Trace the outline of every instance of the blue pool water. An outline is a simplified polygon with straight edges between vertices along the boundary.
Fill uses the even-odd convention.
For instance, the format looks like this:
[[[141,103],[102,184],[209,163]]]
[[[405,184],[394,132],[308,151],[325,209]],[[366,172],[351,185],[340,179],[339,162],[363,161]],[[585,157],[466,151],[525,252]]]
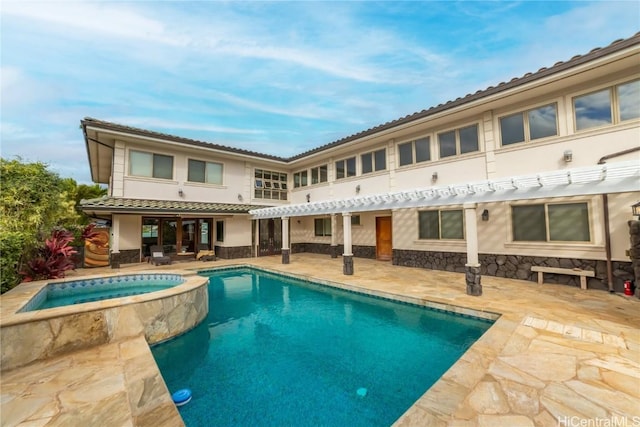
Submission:
[[[151,348],[170,392],[189,387],[193,393],[192,401],[178,409],[188,427],[211,426],[388,426],[398,418],[491,326],[492,322],[361,295],[255,270],[244,268],[201,273],[209,277],[209,314],[205,321],[187,334]]]
[[[51,283],[49,283],[31,300],[19,311],[30,311],[103,300],[136,295],[157,291],[179,285],[184,282],[184,278],[179,274],[149,273],[124,275]]]

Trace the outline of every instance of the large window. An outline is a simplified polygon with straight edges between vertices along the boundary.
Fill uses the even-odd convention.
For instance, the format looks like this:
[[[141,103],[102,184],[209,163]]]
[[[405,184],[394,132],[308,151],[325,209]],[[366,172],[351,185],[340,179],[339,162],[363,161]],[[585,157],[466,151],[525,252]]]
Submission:
[[[297,172],[293,174],[294,184],[294,188],[296,188],[309,185],[308,184],[308,174],[307,169],[303,171]]]
[[[581,130],[618,123],[628,120],[640,118],[640,80],[637,80],[576,97],[573,100],[576,128],[577,130]]]
[[[328,169],[327,165],[323,165],[311,169],[311,184],[316,184],[326,182],[328,181]]]
[[[382,149],[374,152],[362,154],[361,157],[362,170],[362,174],[366,174],[375,171],[386,170],[386,149]]]
[[[419,239],[464,239],[463,210],[441,210],[437,211],[419,211]]]
[[[500,118],[501,141],[503,146],[547,137],[557,135],[557,107],[555,103],[548,105]]]
[[[254,197],[256,198],[280,200],[287,200],[287,174],[283,173],[259,169],[255,169],[254,176]]]
[[[444,158],[467,153],[477,151],[479,150],[478,129],[478,125],[474,124],[466,127],[445,132],[438,134],[438,141],[440,156],[440,158]]]
[[[399,165],[402,166],[418,163],[430,160],[430,138],[429,136],[401,144],[398,145],[399,157]]]
[[[513,241],[579,241],[586,242],[590,241],[588,206],[587,203],[568,203],[564,204],[543,204],[512,206]]]
[[[150,177],[164,179],[173,179],[173,157],[169,156],[138,151],[131,150],[129,153],[129,171],[131,176]]]
[[[331,236],[331,218],[316,218],[314,221],[315,236]]]
[[[216,221],[216,241],[219,242],[224,242],[224,221]]]
[[[340,160],[335,163],[336,169],[336,179],[340,179],[348,177],[356,176],[356,157],[351,157],[351,158]]]
[[[219,163],[201,161],[190,159],[188,161],[188,181],[222,185],[223,179],[223,165]]]

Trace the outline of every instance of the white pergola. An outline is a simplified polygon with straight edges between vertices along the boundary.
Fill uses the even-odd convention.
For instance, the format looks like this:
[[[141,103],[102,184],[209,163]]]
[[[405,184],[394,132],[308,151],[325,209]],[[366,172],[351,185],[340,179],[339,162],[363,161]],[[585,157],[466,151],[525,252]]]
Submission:
[[[353,268],[351,234],[351,214],[359,212],[445,206],[452,205],[463,205],[466,227],[467,261],[465,267],[479,278],[478,247],[476,205],[480,203],[586,195],[607,194],[640,191],[640,160],[545,172],[536,174],[493,179],[477,182],[377,194],[353,197],[346,199],[329,200],[257,209],[248,211],[254,219],[282,218],[283,263],[289,263],[289,248],[288,233],[290,217],[332,215],[332,229],[336,225],[335,214],[343,214],[344,251],[343,258],[345,274],[353,274]],[[333,233],[331,245],[336,246],[335,233]]]
[[[329,200],[265,208],[248,211],[255,219],[260,219],[329,214],[410,208],[414,208],[506,201],[582,195],[607,194],[634,191],[640,191],[640,161],[628,161],[580,168],[560,170],[527,175],[496,179],[464,184],[416,189],[353,197],[346,199]]]

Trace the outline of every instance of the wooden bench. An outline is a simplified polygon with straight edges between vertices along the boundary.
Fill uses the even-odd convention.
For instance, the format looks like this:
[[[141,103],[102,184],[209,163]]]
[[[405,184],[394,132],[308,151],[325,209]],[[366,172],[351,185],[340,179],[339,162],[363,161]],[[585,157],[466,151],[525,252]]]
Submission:
[[[572,269],[566,268],[560,268],[540,266],[532,266],[531,269],[532,272],[537,272],[538,276],[537,280],[538,284],[543,284],[543,275],[544,273],[569,275],[580,276],[580,283],[581,289],[587,289],[586,277],[595,277],[595,271],[584,270],[576,268]]]

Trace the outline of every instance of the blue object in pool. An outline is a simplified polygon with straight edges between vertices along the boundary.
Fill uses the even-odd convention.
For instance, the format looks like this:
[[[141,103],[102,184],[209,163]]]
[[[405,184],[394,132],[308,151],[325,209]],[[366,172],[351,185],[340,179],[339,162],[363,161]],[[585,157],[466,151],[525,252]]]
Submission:
[[[362,387],[357,390],[357,395],[360,397],[365,397],[367,393],[367,388]]]
[[[186,404],[190,401],[192,397],[192,393],[190,389],[183,389],[176,391],[172,396],[173,401],[176,405],[177,406],[181,406]]]

